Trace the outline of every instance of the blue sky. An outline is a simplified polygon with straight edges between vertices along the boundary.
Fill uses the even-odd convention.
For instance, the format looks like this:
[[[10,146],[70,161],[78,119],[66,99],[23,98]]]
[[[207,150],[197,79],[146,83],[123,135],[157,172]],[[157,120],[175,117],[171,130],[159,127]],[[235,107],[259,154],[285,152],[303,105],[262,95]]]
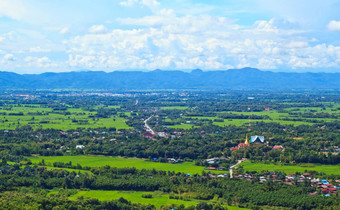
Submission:
[[[340,72],[340,0],[208,0],[173,0],[169,1],[153,0],[45,0],[0,0],[0,71],[11,71],[19,73],[33,73],[75,71],[84,69],[105,71],[126,70],[152,70],[156,69],[173,70],[188,70],[192,69],[215,70],[250,67],[273,71],[316,72]]]

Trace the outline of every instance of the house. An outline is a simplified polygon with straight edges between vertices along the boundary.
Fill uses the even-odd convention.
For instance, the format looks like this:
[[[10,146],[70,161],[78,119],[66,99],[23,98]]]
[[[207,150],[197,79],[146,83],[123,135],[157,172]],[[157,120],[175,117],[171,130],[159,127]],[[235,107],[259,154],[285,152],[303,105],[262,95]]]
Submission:
[[[235,147],[231,148],[232,151],[239,150],[239,149],[244,148],[249,146],[249,144],[245,143],[240,143]]]
[[[273,148],[273,150],[278,150],[283,151],[284,149],[284,147],[280,145],[275,145]]]
[[[324,179],[320,181],[322,182],[321,183],[324,185],[326,185],[330,183],[326,180]]]
[[[167,158],[167,160],[169,163],[173,163],[173,164],[177,163],[181,163],[184,162],[180,159],[171,158]]]
[[[295,174],[289,174],[287,178],[288,179],[295,179]]]
[[[310,182],[314,183],[318,183],[320,181],[319,178],[314,178],[310,180],[312,181]]]
[[[219,162],[220,158],[214,157],[215,158],[206,159],[206,162],[209,164],[216,164],[214,163],[219,164]]]
[[[76,149],[82,149],[86,147],[83,145],[76,145]]]
[[[318,194],[318,192],[316,191],[314,192],[309,194],[313,196]]]
[[[154,138],[152,133],[148,132],[146,132],[142,135],[145,137],[149,139],[155,140],[155,138]]]
[[[217,170],[217,168],[215,167],[208,167],[207,170]]]
[[[166,139],[167,135],[165,132],[158,132],[158,136],[163,137],[165,137]]]
[[[310,177],[313,176],[309,173],[303,173],[302,175],[305,177]]]

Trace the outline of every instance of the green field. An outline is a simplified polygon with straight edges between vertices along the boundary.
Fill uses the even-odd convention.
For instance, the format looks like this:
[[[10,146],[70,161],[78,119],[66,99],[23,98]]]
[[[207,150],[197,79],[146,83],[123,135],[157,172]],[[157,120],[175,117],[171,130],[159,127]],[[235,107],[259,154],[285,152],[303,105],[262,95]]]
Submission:
[[[39,163],[44,159],[46,164],[56,162],[62,162],[67,163],[72,160],[72,164],[75,165],[78,163],[82,166],[99,167],[108,165],[112,167],[122,168],[125,167],[134,167],[137,169],[153,169],[165,171],[171,171],[188,173],[192,174],[201,174],[204,169],[204,166],[195,166],[193,162],[185,162],[178,164],[164,163],[160,163],[156,162],[146,161],[142,159],[134,158],[111,157],[99,156],[47,156],[41,157],[28,157],[34,163]],[[216,173],[229,173],[226,171],[213,171]]]
[[[193,129],[191,128],[196,127],[198,127],[193,125],[194,124],[177,124],[179,125],[174,125],[168,126],[169,128],[182,129],[188,130],[189,129]]]
[[[47,169],[56,170],[65,170],[70,172],[74,172],[73,171],[77,173],[79,172],[81,173],[85,173],[94,174],[91,171],[79,169],[62,168],[61,168],[49,166],[43,166],[41,167],[46,167]],[[8,164],[13,165],[17,163],[13,162],[7,161]],[[27,167],[26,166],[26,165],[22,165],[21,168]]]
[[[121,197],[125,198],[127,200],[131,201],[132,203],[136,203],[149,204],[153,205],[157,208],[161,207],[162,205],[171,204],[183,205],[187,207],[193,205],[193,206],[197,205],[200,201],[201,200],[192,199],[187,201],[174,199],[169,199],[169,195],[165,193],[157,191],[156,192],[134,191],[102,191],[93,190],[89,191],[80,191],[76,194],[70,196],[70,199],[76,199],[81,196],[85,198],[95,198],[101,201],[111,200],[115,200],[120,198]],[[142,198],[142,194],[146,194],[145,193],[154,195],[153,196],[153,198]],[[229,210],[230,209],[240,209],[239,207],[231,206],[227,206]],[[208,202],[212,203],[214,201],[208,201]]]
[[[126,119],[122,118],[117,115],[106,118],[89,118],[95,115],[97,111],[85,111],[79,108],[68,108],[62,112],[54,111],[50,108],[41,107],[40,105],[30,105],[30,107],[16,106],[8,108],[4,107],[0,107],[0,125],[0,129],[6,129],[13,130],[17,128],[25,125],[29,125],[35,129],[39,128],[44,129],[50,128],[64,130],[74,129],[81,128],[95,128],[102,127],[109,128],[114,127],[119,130],[120,129],[132,129],[126,123]],[[119,108],[119,106],[110,106],[107,108]],[[129,116],[130,116],[130,113],[126,112],[122,112]],[[22,113],[22,115],[14,115],[12,114]],[[66,111],[69,114],[65,114]]]
[[[167,110],[176,110],[174,109],[180,110],[184,110],[190,108],[186,106],[167,106],[165,107],[160,107],[160,109]]]
[[[175,204],[180,205],[182,204],[186,206],[197,205],[199,201],[195,200],[187,201],[173,199],[169,199],[169,195],[165,194],[161,192],[155,192],[133,191],[102,191],[93,190],[89,191],[80,191],[76,194],[70,196],[70,199],[76,199],[81,196],[85,198],[95,198],[101,201],[110,200],[114,200],[118,199],[122,197],[134,203],[150,204],[153,205],[158,208],[163,205],[170,204]],[[149,194],[153,194],[153,198],[143,198],[142,195],[146,193]]]
[[[275,170],[283,171],[287,174],[298,172],[302,173],[306,170],[311,171],[316,171],[320,173],[321,172],[330,175],[340,175],[340,164],[336,165],[329,165],[313,164],[303,163],[305,164],[291,165],[267,164],[261,163],[251,163],[250,161],[246,161],[240,164],[243,167],[244,171],[258,171],[256,172],[265,171],[277,171]]]

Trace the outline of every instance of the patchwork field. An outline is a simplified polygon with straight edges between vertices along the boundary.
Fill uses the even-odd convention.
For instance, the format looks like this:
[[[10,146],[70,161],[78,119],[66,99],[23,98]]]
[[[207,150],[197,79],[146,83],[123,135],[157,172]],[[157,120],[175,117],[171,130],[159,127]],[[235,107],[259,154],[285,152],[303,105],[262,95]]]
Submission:
[[[156,162],[146,161],[142,159],[134,158],[111,157],[99,156],[47,156],[41,157],[28,157],[34,163],[38,163],[44,160],[47,165],[48,163],[61,162],[68,163],[70,160],[74,166],[78,163],[82,166],[99,167],[108,165],[112,167],[122,168],[125,167],[134,167],[137,169],[153,169],[165,171],[171,171],[188,173],[192,175],[195,174],[201,174],[205,167],[200,166],[196,166],[193,162],[185,162],[178,164],[164,163],[160,163]],[[212,171],[215,173],[229,173],[226,171]]]
[[[311,171],[316,171],[320,173],[324,173],[330,175],[340,175],[340,164],[336,165],[329,165],[313,164],[303,163],[305,164],[291,165],[283,165],[273,164],[255,163],[251,163],[250,161],[246,161],[240,164],[243,167],[244,171],[258,171],[256,172],[265,171],[277,171],[275,170],[283,171],[287,174],[298,172],[302,173],[306,170]]]
[[[54,110],[51,108],[46,108],[39,105],[29,105],[29,107],[22,106],[6,107],[0,107],[0,130],[3,129],[13,130],[17,128],[25,125],[29,125],[35,129],[39,128],[43,129],[52,128],[56,129],[65,130],[81,128],[94,128],[103,127],[107,128],[114,127],[119,130],[120,129],[132,129],[126,123],[126,119],[119,116],[120,112],[117,115],[106,118],[93,117],[98,113],[95,111],[85,111],[79,108],[68,108],[65,110],[59,111]],[[117,109],[120,106],[110,106],[106,108]],[[122,113],[128,116],[131,114],[127,112]],[[100,107],[95,107],[96,110]]]

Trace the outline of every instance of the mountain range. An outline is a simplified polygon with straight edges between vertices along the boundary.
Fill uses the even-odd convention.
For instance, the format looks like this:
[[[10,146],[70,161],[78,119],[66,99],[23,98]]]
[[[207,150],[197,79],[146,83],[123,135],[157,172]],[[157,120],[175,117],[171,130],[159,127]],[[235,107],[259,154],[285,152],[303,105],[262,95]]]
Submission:
[[[3,89],[9,88],[14,89],[64,89],[68,88],[83,89],[173,89],[289,89],[296,88],[319,89],[340,88],[340,73],[297,73],[277,72],[263,71],[252,68],[244,68],[242,69],[234,69],[222,71],[210,71],[194,70],[190,72],[176,71],[166,71],[158,70],[146,72],[140,71],[115,71],[110,73],[99,71],[87,71],[59,73],[25,74],[18,74],[10,72],[0,72],[0,88]]]

